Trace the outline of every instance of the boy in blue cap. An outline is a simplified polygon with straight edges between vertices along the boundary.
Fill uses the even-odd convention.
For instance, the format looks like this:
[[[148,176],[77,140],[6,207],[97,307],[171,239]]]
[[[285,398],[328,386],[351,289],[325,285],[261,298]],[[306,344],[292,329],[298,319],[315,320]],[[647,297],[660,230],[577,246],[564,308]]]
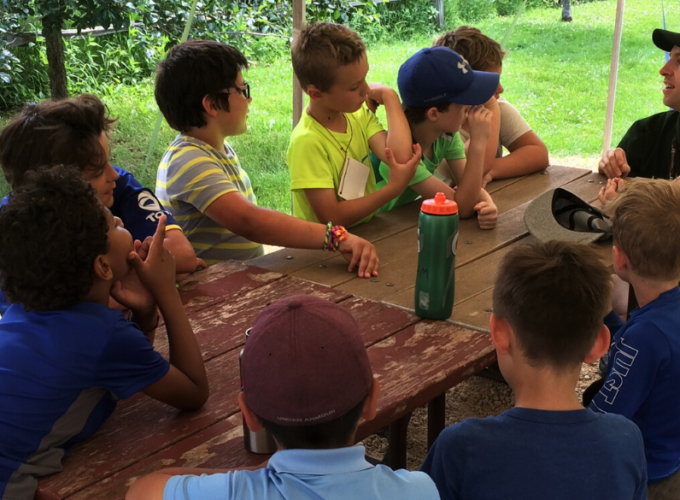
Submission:
[[[460,217],[466,219],[478,213],[479,224],[482,229],[493,229],[497,219],[497,209],[488,193],[482,188],[485,151],[490,132],[491,112],[482,105],[493,96],[498,86],[499,75],[495,73],[474,71],[458,53],[446,47],[434,47],[421,50],[406,61],[399,69],[398,85],[403,104],[404,113],[409,123],[413,141],[420,144],[422,151],[422,159],[409,185],[402,194],[382,207],[382,212],[415,200],[419,196],[432,199],[437,192],[442,192],[458,203]],[[433,175],[436,169],[444,160],[456,185],[456,190]],[[467,117],[470,128],[470,141],[466,158],[465,148],[458,132]],[[389,182],[390,168],[382,162],[379,167],[378,188]]]
[[[519,246],[505,256],[499,270],[493,294],[493,312],[490,322],[490,330],[501,372],[515,393],[515,407],[497,416],[467,419],[444,430],[431,449],[422,467],[433,479],[443,500],[486,500],[493,499],[552,500],[594,499],[643,500],[647,498],[647,476],[642,435],[636,425],[619,415],[603,415],[583,407],[574,392],[583,363],[596,361],[608,349],[610,335],[602,320],[609,306],[611,294],[609,272],[599,259],[597,251],[587,246],[557,241]]]

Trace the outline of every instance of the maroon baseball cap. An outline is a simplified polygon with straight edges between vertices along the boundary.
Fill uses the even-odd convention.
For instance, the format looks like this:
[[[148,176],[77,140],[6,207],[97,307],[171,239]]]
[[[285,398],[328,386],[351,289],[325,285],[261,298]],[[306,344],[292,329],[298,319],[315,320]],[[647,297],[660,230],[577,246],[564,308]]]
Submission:
[[[246,403],[257,416],[283,426],[305,426],[323,423],[337,419],[359,404],[369,393],[373,380],[373,374],[361,336],[359,325],[348,311],[333,303],[313,296],[297,295],[276,302],[266,307],[256,319],[244,348],[242,363],[243,389]]]

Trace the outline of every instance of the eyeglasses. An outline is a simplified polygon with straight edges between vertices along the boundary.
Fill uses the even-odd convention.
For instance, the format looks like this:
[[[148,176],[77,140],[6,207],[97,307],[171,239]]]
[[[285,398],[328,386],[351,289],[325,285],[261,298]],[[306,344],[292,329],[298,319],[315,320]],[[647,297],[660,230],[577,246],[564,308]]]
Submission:
[[[245,82],[244,81],[243,85],[237,86],[222,90],[219,92],[229,94],[234,93],[238,93],[242,95],[247,99],[251,98],[250,97],[250,87],[249,83]]]

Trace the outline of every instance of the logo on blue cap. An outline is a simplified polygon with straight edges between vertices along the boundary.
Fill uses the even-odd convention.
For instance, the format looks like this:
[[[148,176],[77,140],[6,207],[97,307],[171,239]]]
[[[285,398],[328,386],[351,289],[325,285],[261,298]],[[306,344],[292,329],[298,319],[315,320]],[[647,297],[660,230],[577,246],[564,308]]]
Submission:
[[[494,73],[474,71],[465,59],[452,49],[437,46],[420,50],[406,61],[399,69],[398,80],[398,86],[402,101],[406,105],[412,107],[431,107],[443,102],[448,102],[466,105],[478,105],[487,102],[494,94],[498,86],[499,75]]]

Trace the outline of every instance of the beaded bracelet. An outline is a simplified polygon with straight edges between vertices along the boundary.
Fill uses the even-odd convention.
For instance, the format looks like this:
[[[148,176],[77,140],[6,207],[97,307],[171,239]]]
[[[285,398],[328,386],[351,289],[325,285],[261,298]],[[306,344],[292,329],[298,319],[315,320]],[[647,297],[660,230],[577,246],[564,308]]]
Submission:
[[[347,233],[346,229],[342,226],[332,226],[330,220],[327,224],[327,228],[325,237],[324,241],[323,250],[333,251],[337,250],[341,242],[347,239]]]

